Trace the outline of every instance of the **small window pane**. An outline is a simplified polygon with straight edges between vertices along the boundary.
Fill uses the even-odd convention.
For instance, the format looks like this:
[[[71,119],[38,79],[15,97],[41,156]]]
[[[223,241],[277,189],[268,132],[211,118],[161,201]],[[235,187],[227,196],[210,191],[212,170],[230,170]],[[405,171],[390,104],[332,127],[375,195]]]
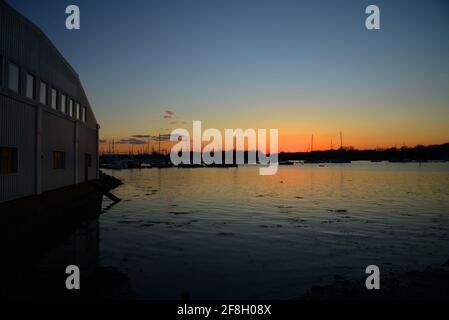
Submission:
[[[40,100],[39,100],[41,104],[48,105],[48,101],[47,84],[45,82],[41,82],[40,85]]]
[[[83,123],[84,121],[84,107],[80,106],[80,119]]]
[[[65,152],[58,151],[54,151],[53,154],[53,169],[65,169]]]
[[[75,109],[76,115],[74,116],[78,119],[80,119],[80,104],[78,103],[76,103],[76,107]]]
[[[30,99],[35,99],[35,77],[32,75],[28,73],[27,72],[26,83],[26,97]]]
[[[69,116],[73,117],[74,113],[73,112],[73,99],[70,99],[69,102],[69,111],[68,109],[69,113]]]
[[[17,173],[18,161],[17,153],[17,149],[15,148],[4,147],[0,147],[0,174],[6,174]]]
[[[9,63],[8,74],[8,88],[13,91],[19,93],[20,83],[20,70],[18,66],[12,63]]]
[[[85,107],[83,107],[83,114],[82,121],[86,123],[87,121],[87,108]]]
[[[52,87],[51,94],[51,108],[56,110],[57,108],[57,90],[53,88]]]
[[[61,94],[61,107],[60,109],[62,113],[66,113],[66,96],[63,94]]]

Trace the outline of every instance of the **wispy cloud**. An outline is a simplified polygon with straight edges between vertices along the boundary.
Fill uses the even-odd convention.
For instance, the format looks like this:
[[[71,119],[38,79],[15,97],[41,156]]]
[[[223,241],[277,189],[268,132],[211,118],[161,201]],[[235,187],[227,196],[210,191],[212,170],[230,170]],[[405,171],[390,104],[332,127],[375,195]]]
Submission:
[[[170,139],[170,134],[161,134],[161,135],[157,137],[158,140],[163,141],[169,141]]]
[[[131,138],[127,139],[122,139],[117,142],[118,144],[122,144],[139,145],[145,144],[148,142],[138,139],[134,138]]]
[[[175,112],[170,110],[165,110],[164,114],[161,116],[165,119],[173,119],[175,116]]]
[[[150,138],[153,136],[149,135],[144,135],[138,134],[140,135],[134,135],[130,137],[135,138],[139,138],[137,139],[146,138]]]

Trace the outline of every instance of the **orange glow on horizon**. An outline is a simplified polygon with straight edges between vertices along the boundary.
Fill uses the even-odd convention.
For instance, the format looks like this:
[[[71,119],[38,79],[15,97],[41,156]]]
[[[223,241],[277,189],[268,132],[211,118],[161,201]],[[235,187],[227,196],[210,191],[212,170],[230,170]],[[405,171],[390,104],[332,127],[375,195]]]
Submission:
[[[352,148],[362,150],[385,149],[394,147],[399,148],[404,146],[413,147],[417,145],[426,145],[441,144],[449,142],[449,139],[434,140],[426,139],[407,142],[392,138],[388,141],[381,143],[373,138],[369,139],[346,137],[343,133],[343,148]],[[127,144],[119,143],[120,139],[108,139],[105,143],[100,143],[100,153],[140,154],[149,153],[155,153],[159,152],[159,142],[153,141],[140,144]],[[279,152],[310,152],[312,145],[312,135],[295,133],[284,134],[279,133]],[[339,134],[323,134],[321,135],[313,135],[313,151],[335,150],[341,147]],[[163,141],[160,144],[161,153],[168,154],[175,142]],[[203,142],[203,147],[209,143]],[[267,144],[269,147],[269,141],[267,138]]]

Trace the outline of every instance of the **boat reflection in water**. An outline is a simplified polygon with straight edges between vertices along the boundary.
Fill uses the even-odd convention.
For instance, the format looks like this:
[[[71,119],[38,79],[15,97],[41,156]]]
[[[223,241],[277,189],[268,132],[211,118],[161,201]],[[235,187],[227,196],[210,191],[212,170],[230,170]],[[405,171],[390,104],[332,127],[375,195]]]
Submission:
[[[0,297],[4,299],[45,299],[54,298],[58,299],[113,298],[113,299],[130,297],[128,278],[113,268],[102,267],[99,262],[100,253],[99,246],[99,224],[98,217],[101,213],[101,198],[71,209],[66,208],[50,209],[64,212],[64,217],[48,221],[46,225],[21,236],[16,236],[20,233],[11,234],[5,233],[1,235],[2,263],[0,269],[3,276]],[[65,285],[68,276],[65,272],[68,265],[75,265],[79,267],[81,275],[80,290],[68,290]],[[2,230],[10,228],[15,229],[19,223],[25,229],[27,224],[34,223],[28,219],[21,221],[17,220],[13,223],[2,221],[0,225]]]

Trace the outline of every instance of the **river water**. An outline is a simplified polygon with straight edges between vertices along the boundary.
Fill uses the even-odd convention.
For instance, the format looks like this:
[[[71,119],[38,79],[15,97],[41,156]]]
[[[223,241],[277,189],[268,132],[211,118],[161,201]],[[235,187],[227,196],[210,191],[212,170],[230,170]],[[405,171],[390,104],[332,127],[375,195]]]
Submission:
[[[260,176],[257,167],[177,169],[179,168],[110,171],[105,172],[123,180],[124,184],[112,192],[123,200],[113,207],[106,199],[103,204],[104,212],[99,219],[99,265],[112,267],[127,275],[135,297],[153,299],[175,299],[186,297],[193,299],[293,299],[301,297],[311,285],[322,285],[332,282],[335,276],[350,278],[364,278],[366,266],[373,264],[380,266],[381,275],[391,271],[405,271],[424,268],[429,265],[440,265],[449,258],[449,163],[387,163],[353,162],[352,164],[298,165],[281,167],[275,176]]]

